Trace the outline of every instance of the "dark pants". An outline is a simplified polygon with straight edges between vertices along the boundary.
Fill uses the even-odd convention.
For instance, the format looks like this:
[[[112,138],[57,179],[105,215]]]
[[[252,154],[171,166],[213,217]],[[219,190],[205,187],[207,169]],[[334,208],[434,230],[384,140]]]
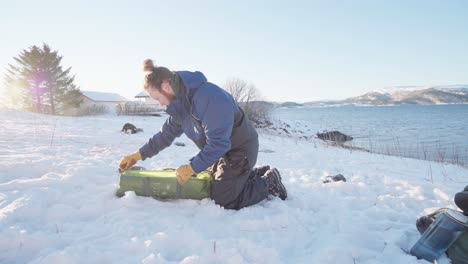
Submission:
[[[258,150],[259,146],[257,137],[242,150],[230,151],[216,162],[210,169],[213,172],[211,190],[211,198],[218,204],[227,209],[233,209],[237,210],[257,203],[265,199],[268,195],[268,188],[265,180],[260,177],[262,175],[256,175],[252,170],[257,160]]]

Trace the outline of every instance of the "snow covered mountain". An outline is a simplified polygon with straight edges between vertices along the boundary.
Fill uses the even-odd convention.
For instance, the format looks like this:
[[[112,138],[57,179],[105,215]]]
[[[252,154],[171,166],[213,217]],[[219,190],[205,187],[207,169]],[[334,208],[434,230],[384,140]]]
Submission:
[[[408,86],[388,87],[372,91],[362,95],[355,97],[348,98],[344,100],[334,101],[327,105],[391,105],[414,104],[422,105],[443,104],[468,104],[468,85],[449,85],[445,86]],[[317,105],[319,102],[309,102],[304,105]]]
[[[419,91],[433,88],[431,89],[445,90],[452,91],[463,90],[467,91],[468,89],[468,85],[440,85],[436,86],[399,86],[385,87],[381,89],[377,89],[373,91],[375,92],[386,93],[394,94],[392,93],[405,92]]]
[[[458,86],[443,86],[409,87],[385,88],[380,90],[376,90],[357,97],[349,98],[344,100],[354,104],[379,105],[390,105],[413,104],[420,104],[424,105],[437,104],[459,104],[468,103],[468,86],[456,85]]]

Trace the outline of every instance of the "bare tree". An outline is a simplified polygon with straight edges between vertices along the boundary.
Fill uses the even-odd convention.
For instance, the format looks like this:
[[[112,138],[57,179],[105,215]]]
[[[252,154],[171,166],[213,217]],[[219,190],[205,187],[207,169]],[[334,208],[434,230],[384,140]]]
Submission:
[[[268,120],[270,112],[272,108],[271,105],[263,101],[263,99],[259,91],[254,84],[250,84],[243,80],[239,78],[229,78],[222,87],[232,95],[234,99],[243,110],[249,119],[257,123],[263,120]]]

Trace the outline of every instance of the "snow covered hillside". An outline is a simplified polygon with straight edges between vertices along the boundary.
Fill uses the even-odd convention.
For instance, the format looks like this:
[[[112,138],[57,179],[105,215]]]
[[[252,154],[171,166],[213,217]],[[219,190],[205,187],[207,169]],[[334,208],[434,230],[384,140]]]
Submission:
[[[411,92],[429,89],[435,89],[445,91],[468,91],[468,85],[436,85],[434,86],[397,86],[385,87],[381,89],[378,89],[374,90],[374,92],[391,94],[403,92]]]
[[[412,104],[428,105],[435,104],[461,104],[468,103],[468,85],[452,85],[448,86],[415,86],[393,87],[388,87],[370,92],[360,96],[346,99],[348,103],[359,105],[359,104],[370,105],[389,105]]]
[[[394,105],[411,104],[422,105],[445,104],[468,104],[468,85],[447,85],[445,86],[406,86],[386,87],[381,89],[377,89],[356,97],[352,97],[342,100],[320,101],[310,102],[304,103],[305,106],[327,106],[360,105],[390,106]]]
[[[214,263],[335,263],[344,264],[367,263],[428,263],[404,253],[419,237],[415,224],[416,219],[441,207],[455,208],[452,196],[468,184],[468,170],[455,166],[328,147],[317,141],[305,141],[264,134],[260,135],[260,149],[267,150],[259,153],[258,165],[270,164],[280,169],[289,194],[288,200],[273,199],[239,211],[224,210],[208,199],[200,201],[189,200],[163,201],[135,196],[133,192],[120,199],[113,196],[119,182],[117,167],[122,157],[136,150],[161,127],[165,117],[144,117],[108,116],[72,118],[30,114],[3,110],[0,114],[2,128],[0,138],[0,263]],[[184,163],[199,151],[185,136],[176,140],[185,143],[186,147],[172,146],[153,158],[138,164],[150,169],[175,168]],[[132,135],[121,134],[120,130],[127,121],[144,129],[144,133]],[[349,181],[322,184],[324,177],[341,173]],[[450,263],[445,257],[438,263]]]

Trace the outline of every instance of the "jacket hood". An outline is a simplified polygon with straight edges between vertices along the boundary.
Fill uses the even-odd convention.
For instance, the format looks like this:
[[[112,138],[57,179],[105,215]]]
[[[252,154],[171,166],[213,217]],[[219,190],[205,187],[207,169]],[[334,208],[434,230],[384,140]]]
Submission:
[[[199,87],[203,84],[207,82],[207,78],[204,75],[204,74],[198,71],[194,72],[184,71],[176,71],[177,75],[179,75],[187,91],[198,88]]]
[[[189,96],[195,92],[202,85],[207,82],[206,77],[202,73],[198,71],[194,72],[184,71],[176,71],[175,73],[181,80],[183,85],[180,85],[176,76],[173,81],[174,86],[173,88],[176,95],[176,99],[167,107],[166,112],[170,115],[178,118],[180,114],[184,112],[188,112],[190,108]]]

